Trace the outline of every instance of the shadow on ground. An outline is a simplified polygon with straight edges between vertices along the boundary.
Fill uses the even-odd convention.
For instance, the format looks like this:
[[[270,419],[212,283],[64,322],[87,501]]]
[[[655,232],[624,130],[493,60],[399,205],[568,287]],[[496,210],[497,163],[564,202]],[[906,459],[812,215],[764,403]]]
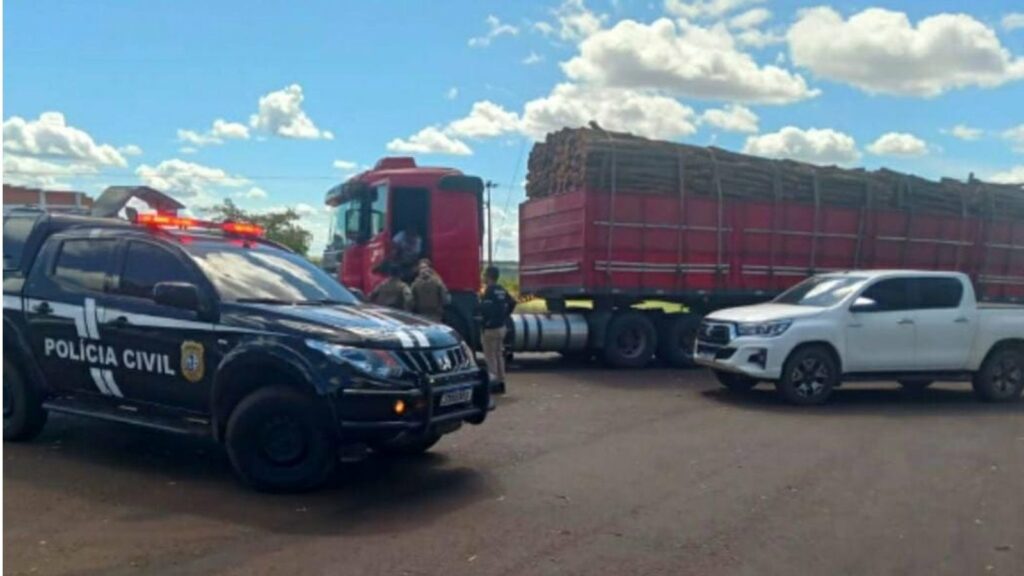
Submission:
[[[421,456],[395,459],[372,456],[363,462],[341,465],[329,484],[316,492],[296,495],[272,495],[255,492],[236,481],[221,446],[207,440],[172,435],[115,424],[68,417],[54,417],[43,435],[33,443],[5,446],[4,482],[25,482],[65,497],[69,495],[133,509],[141,518],[190,514],[282,533],[325,535],[351,533],[394,533],[422,526],[490,495],[487,477],[475,470],[459,466],[445,455],[444,439],[432,452]]]
[[[742,409],[794,414],[816,415],[867,414],[886,416],[947,416],[953,414],[961,414],[975,416],[1017,414],[1024,414],[1024,405],[1022,401],[1000,404],[984,403],[975,397],[968,384],[953,384],[939,385],[920,392],[909,392],[895,385],[877,384],[858,384],[836,390],[827,404],[822,406],[804,407],[794,406],[785,402],[770,385],[762,385],[746,393],[735,393],[722,388],[700,391],[703,398]]]

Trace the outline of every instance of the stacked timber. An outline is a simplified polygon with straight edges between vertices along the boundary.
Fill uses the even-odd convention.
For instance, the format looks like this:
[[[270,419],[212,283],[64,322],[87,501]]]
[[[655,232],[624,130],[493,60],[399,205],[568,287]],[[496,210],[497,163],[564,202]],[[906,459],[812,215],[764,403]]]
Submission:
[[[599,128],[567,129],[550,134],[534,146],[528,160],[527,197],[537,198],[584,190],[605,192],[703,196],[756,201],[785,201],[959,215],[995,215],[1012,218],[1024,218],[1024,191],[1020,186],[986,183],[971,177],[966,182],[945,178],[938,182],[886,169],[873,171],[816,165],[788,160],[775,160],[737,153],[714,147],[702,147],[643,138],[629,134],[606,131]]]

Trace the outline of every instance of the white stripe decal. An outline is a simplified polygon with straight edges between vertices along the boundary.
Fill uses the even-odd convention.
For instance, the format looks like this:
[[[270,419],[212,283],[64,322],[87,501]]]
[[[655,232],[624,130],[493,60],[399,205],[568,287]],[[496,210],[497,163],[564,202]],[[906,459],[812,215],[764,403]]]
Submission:
[[[102,376],[104,381],[109,389],[110,393],[119,398],[122,398],[123,396],[119,388],[116,384],[113,377],[112,370],[106,369],[102,371]]]
[[[90,338],[98,340],[100,339],[96,318],[97,318],[95,300],[91,298],[86,298],[84,302],[84,314],[86,327]]]
[[[416,346],[409,334],[402,330],[395,330],[395,334],[400,341],[403,348],[411,348]]]
[[[419,330],[415,329],[410,329],[409,331],[417,341],[420,347],[429,347],[430,345],[429,341],[423,332]]]
[[[20,297],[11,295],[3,295],[3,305],[4,309],[21,310],[22,308],[22,301]]]
[[[90,368],[90,373],[94,382],[101,392],[101,393],[105,395],[109,395],[110,391],[106,387],[102,372],[99,368]]]

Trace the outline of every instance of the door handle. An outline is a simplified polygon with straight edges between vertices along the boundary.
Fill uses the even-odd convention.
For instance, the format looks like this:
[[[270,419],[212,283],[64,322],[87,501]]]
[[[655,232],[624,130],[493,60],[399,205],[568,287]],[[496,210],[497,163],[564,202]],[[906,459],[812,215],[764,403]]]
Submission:
[[[913,319],[906,318],[902,319],[898,322],[898,325],[912,325],[915,323]]]
[[[41,302],[35,305],[32,309],[35,312],[41,315],[50,315],[53,311],[52,307],[46,302]]]
[[[969,319],[965,317],[959,317],[961,318],[957,318],[954,322],[960,324],[967,324],[969,323]]]
[[[132,324],[126,316],[122,315],[117,317],[109,323],[116,327],[124,327]]]

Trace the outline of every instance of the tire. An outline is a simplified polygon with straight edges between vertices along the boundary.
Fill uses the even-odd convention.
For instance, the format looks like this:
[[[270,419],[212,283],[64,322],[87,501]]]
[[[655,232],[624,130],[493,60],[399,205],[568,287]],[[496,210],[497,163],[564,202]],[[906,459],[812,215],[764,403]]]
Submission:
[[[382,455],[404,457],[418,455],[426,452],[436,445],[441,438],[441,435],[433,433],[424,436],[402,437],[390,441],[371,444],[371,448]]]
[[[973,380],[973,387],[976,395],[985,402],[1009,402],[1019,398],[1024,390],[1024,350],[1019,348],[1003,347],[990,354]]]
[[[30,441],[39,435],[43,429],[47,420],[48,412],[42,408],[42,396],[33,384],[22,376],[21,372],[8,359],[4,357],[3,368],[3,404],[4,420],[3,435],[4,441]]]
[[[721,371],[714,371],[715,376],[721,385],[733,392],[740,393],[746,393],[756,387],[759,382],[755,379],[739,374]]]
[[[826,403],[841,380],[839,365],[830,351],[823,346],[808,346],[792,353],[785,363],[781,379],[776,385],[778,392],[789,403],[802,406],[818,405]]]
[[[657,356],[671,366],[679,368],[687,368],[695,366],[694,357],[694,348],[699,326],[699,318],[691,315],[675,315],[666,319],[658,336]]]
[[[603,352],[604,360],[609,366],[617,368],[640,368],[646,366],[651,360],[657,347],[657,334],[653,323],[642,313],[631,311],[618,314],[612,318],[606,330],[605,345]]]
[[[310,490],[323,484],[334,470],[337,460],[336,440],[331,431],[326,411],[309,396],[287,387],[273,386],[256,390],[241,401],[229,417],[225,443],[230,460],[236,473],[242,481],[261,491],[280,492],[298,492]]]
[[[898,382],[907,392],[914,393],[921,393],[932,385],[935,381],[927,380],[899,380]]]

